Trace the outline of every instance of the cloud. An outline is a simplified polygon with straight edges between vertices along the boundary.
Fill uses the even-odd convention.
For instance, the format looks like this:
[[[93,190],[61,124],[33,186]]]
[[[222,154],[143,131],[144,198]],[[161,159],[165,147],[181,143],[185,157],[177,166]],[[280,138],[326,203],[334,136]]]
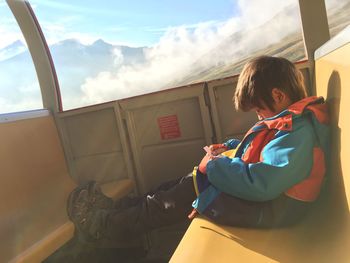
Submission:
[[[238,0],[238,5],[240,8],[240,12],[241,16],[239,17],[239,21],[240,25],[245,27],[245,29],[249,29],[261,25],[269,20],[288,7],[293,6],[297,7],[297,0],[283,0],[285,1],[267,0],[261,1],[257,0],[253,0],[249,1],[245,0]]]
[[[345,4],[349,3],[349,0],[325,0],[325,2],[327,9],[334,9],[336,10],[342,8]]]
[[[112,16],[121,15],[126,15],[119,11],[114,9],[98,8],[93,8],[86,5],[79,5],[63,3],[59,1],[53,0],[31,0],[33,1],[30,1],[36,5],[44,6],[58,10],[67,11],[71,11],[75,13],[90,14],[95,14]]]
[[[28,85],[24,85],[20,86],[16,92],[15,96],[9,96],[9,94],[4,94],[0,95],[0,99],[1,111],[0,113],[5,113],[25,111],[27,110],[42,109],[43,105],[40,91],[37,81]]]
[[[78,15],[66,15],[59,18],[53,21],[39,20],[47,41],[49,45],[53,44],[68,38],[76,39],[85,44],[90,44],[100,37],[98,34],[84,33],[78,32],[73,29],[72,25],[74,24],[82,23],[84,18],[82,15]],[[22,33],[17,23],[10,10],[7,6],[0,6],[0,49],[3,48],[19,39],[24,43],[26,43]],[[45,3],[50,5],[56,3],[50,2],[46,3],[46,1],[35,1],[34,7],[37,9],[39,4]],[[59,5],[66,5],[64,4],[58,4]]]
[[[280,1],[270,0],[263,1],[259,0],[253,0],[247,1],[239,0],[240,15],[225,21],[210,21],[202,23],[167,28],[157,44],[146,50],[146,62],[141,64],[129,66],[122,66],[117,72],[101,72],[94,78],[87,78],[81,88],[83,95],[82,101],[84,105],[133,96],[169,88],[169,84],[180,80],[195,69],[207,69],[219,63],[227,63],[231,62],[243,53],[247,53],[275,42],[290,33],[298,29],[298,19],[297,2],[293,0]],[[252,34],[248,33],[268,21],[275,16],[275,21]],[[236,33],[241,31],[248,32],[239,39],[229,39]],[[215,57],[206,56],[214,50]]]
[[[64,16],[60,18],[53,22],[45,20],[41,22],[41,26],[45,34],[45,38],[49,45],[51,45],[63,40],[68,39],[75,39],[84,44],[90,44],[100,37],[98,34],[86,33],[78,32],[73,29],[72,25],[75,24],[82,23],[84,19],[82,16],[76,15],[71,15],[69,16]]]
[[[40,97],[36,98],[29,98],[27,97],[26,99],[18,100],[14,103],[13,102],[9,102],[6,98],[1,98],[0,96],[1,114],[15,112],[28,111],[30,110],[43,109],[43,106],[42,101]]]
[[[125,31],[130,30],[130,28],[125,26],[110,26],[112,27],[105,28],[106,33],[107,32],[111,32],[116,33]]]
[[[20,40],[24,43],[26,42],[25,41],[20,29],[15,20],[10,12],[10,10],[6,11],[8,8],[1,11],[3,12],[0,12],[0,49],[1,49],[16,41],[16,40]],[[11,17],[7,16],[7,14],[12,16]]]
[[[146,62],[142,64],[127,66],[123,66],[116,72],[102,72],[95,78],[87,78],[85,82],[82,86],[82,90],[84,94],[84,103],[89,104],[119,98],[123,98],[131,95],[138,95],[147,92],[156,91],[171,81],[183,75],[191,70],[190,66],[194,60],[200,58],[200,56],[215,47],[218,35],[214,26],[202,25],[192,30],[187,29],[186,26],[169,29],[156,45],[146,51]]]
[[[124,57],[120,48],[114,48],[113,50],[113,54],[114,60],[113,58],[114,66],[117,67],[122,65],[124,61]]]

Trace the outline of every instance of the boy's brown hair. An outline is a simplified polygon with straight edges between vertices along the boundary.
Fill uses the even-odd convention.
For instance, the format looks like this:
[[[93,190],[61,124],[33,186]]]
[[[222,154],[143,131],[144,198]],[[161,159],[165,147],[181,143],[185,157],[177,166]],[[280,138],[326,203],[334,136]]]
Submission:
[[[274,101],[272,97],[272,92],[273,88],[277,88],[285,93],[290,98],[293,103],[301,99],[306,97],[306,91],[304,85],[303,76],[301,72],[297,69],[293,63],[286,59],[281,57],[277,57],[261,56],[249,61],[244,67],[239,77],[234,97],[233,98],[236,110],[248,111],[255,107],[264,108],[263,105],[266,105],[270,110],[274,111]]]

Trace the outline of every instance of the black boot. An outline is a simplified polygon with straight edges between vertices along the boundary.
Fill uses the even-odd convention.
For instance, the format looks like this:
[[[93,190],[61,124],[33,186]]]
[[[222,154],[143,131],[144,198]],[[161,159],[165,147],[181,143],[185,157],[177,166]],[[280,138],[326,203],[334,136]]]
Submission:
[[[104,224],[108,209],[112,209],[113,205],[113,200],[103,194],[99,186],[93,181],[91,181],[78,187],[72,191],[68,198],[67,205],[67,213],[69,218],[74,224],[79,235],[82,239],[86,239],[87,241],[91,241],[100,239],[104,234],[102,230]]]
[[[101,189],[95,181],[90,181],[86,183],[79,186],[73,190],[70,194],[68,198],[67,205],[67,213],[71,221],[73,217],[76,210],[75,206],[79,195],[81,191],[86,191],[87,193],[84,202],[89,202],[88,206],[91,207],[97,207],[101,209],[109,209],[113,207],[113,200],[102,193]]]

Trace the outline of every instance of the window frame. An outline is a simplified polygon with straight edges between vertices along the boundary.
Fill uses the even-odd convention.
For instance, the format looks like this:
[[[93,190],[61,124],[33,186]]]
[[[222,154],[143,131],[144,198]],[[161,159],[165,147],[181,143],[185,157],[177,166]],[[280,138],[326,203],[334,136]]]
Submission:
[[[51,111],[54,113],[62,111],[62,103],[58,79],[50,51],[42,30],[33,10],[30,4],[27,0],[17,1],[19,0],[6,0],[6,1],[20,28],[25,39],[34,64],[41,92],[43,104],[43,108]]]

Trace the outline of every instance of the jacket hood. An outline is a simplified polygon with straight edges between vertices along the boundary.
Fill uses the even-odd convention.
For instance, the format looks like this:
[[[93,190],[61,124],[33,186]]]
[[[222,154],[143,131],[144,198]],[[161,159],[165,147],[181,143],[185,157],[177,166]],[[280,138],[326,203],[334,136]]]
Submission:
[[[255,132],[266,128],[271,129],[276,129],[282,131],[291,131],[293,127],[293,119],[298,117],[306,112],[312,112],[315,118],[319,123],[324,124],[329,124],[329,118],[328,109],[323,97],[312,96],[303,99],[291,105],[285,110],[274,116],[270,118],[267,118],[258,122],[252,127],[248,133]]]

